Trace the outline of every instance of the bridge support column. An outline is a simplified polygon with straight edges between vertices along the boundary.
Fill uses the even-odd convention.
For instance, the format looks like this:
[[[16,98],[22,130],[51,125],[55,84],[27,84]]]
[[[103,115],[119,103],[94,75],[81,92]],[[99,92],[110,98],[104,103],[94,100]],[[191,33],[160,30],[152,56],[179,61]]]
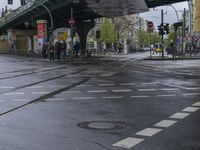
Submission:
[[[92,20],[90,21],[78,22],[76,26],[77,28],[77,32],[79,36],[80,40],[81,55],[84,56],[86,49],[87,36],[89,31],[95,26],[95,24],[94,20]]]

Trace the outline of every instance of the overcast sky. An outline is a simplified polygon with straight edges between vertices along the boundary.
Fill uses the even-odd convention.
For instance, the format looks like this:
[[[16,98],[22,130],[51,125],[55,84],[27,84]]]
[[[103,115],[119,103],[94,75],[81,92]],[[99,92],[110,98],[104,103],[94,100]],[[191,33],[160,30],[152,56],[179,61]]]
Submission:
[[[164,14],[164,23],[168,23],[173,24],[171,23],[177,22],[177,18],[175,10],[170,6],[164,6],[160,7],[157,7],[153,9],[149,9],[151,10],[148,12],[146,12],[139,15],[144,18],[146,20],[153,21],[155,25],[159,25],[161,22],[161,11],[163,8]],[[183,3],[179,3],[173,4],[173,5],[177,11],[179,15],[180,20],[181,19],[184,8],[186,8],[188,11],[188,6],[187,2],[181,2]]]

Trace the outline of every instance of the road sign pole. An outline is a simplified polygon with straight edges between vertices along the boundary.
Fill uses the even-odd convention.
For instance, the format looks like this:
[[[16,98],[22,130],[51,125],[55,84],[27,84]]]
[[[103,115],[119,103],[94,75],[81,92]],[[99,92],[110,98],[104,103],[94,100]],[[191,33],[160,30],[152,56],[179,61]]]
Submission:
[[[162,58],[164,58],[164,33],[162,32],[161,38],[161,42],[162,48],[161,46],[162,50]],[[161,11],[161,27],[163,28],[164,21],[163,14],[163,8]]]

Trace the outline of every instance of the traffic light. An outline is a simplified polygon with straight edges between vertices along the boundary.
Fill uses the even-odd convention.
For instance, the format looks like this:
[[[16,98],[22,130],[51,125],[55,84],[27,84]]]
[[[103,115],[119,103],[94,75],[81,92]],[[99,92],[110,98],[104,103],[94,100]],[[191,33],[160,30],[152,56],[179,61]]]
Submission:
[[[8,4],[11,5],[13,4],[13,0],[8,0]]]
[[[23,5],[21,6],[26,5],[26,0],[21,0],[21,5]]]
[[[167,22],[164,26],[164,30],[166,31],[166,34],[169,34],[169,24]]]
[[[97,30],[96,33],[96,38],[99,39],[100,39],[101,35],[101,31],[99,30]]]
[[[164,32],[163,27],[164,26],[161,25],[157,26],[158,28],[157,27],[158,31],[159,36],[160,35],[164,35]]]

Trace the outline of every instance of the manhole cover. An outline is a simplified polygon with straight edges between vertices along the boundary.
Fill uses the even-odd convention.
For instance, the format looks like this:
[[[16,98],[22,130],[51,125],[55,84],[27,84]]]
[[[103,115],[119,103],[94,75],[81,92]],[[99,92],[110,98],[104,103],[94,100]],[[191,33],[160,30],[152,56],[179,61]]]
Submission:
[[[87,129],[91,129],[102,130],[119,130],[127,127],[126,123],[117,121],[88,121],[86,122],[82,122],[78,124],[79,127]]]

